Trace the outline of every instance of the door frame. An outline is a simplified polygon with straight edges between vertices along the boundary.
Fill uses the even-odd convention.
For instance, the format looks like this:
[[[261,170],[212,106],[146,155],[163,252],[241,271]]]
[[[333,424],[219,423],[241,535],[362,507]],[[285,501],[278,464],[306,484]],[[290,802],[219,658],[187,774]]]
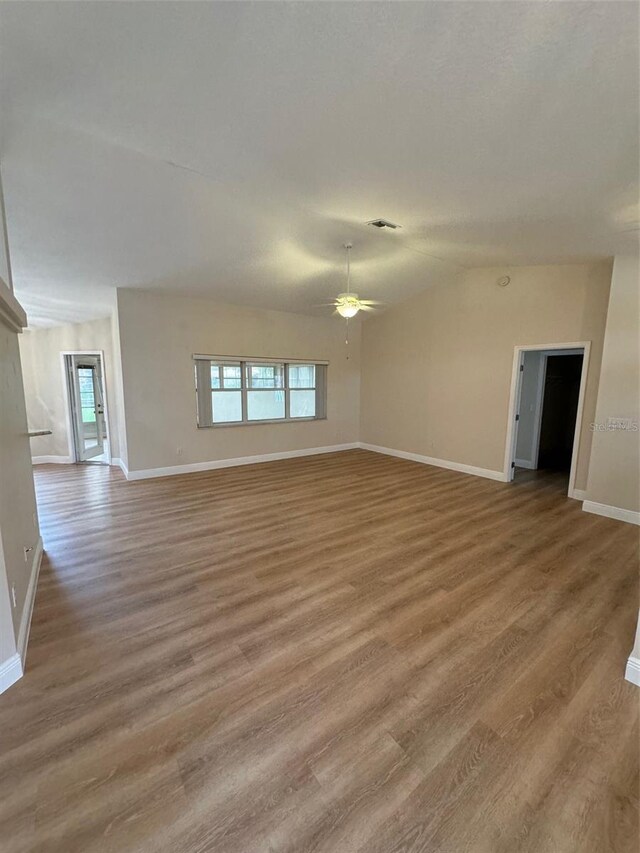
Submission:
[[[575,484],[576,472],[582,426],[584,404],[590,357],[591,341],[516,345],[514,349],[508,416],[504,463],[504,478],[506,482],[511,482],[514,477],[514,468],[511,463],[515,461],[517,435],[516,418],[520,401],[522,371],[520,369],[526,351],[551,351],[582,350],[583,358],[577,411],[576,416],[568,490],[568,497],[581,499],[576,495]]]
[[[76,463],[83,462],[79,459],[74,437],[76,428],[73,423],[71,410],[72,404],[69,386],[67,363],[67,356],[88,356],[99,357],[101,362],[102,386],[104,414],[104,418],[106,429],[105,448],[107,460],[106,464],[112,465],[111,432],[111,426],[109,416],[108,398],[104,352],[103,350],[75,350],[71,351],[65,350],[60,353],[65,405],[65,413],[69,453],[69,458]]]

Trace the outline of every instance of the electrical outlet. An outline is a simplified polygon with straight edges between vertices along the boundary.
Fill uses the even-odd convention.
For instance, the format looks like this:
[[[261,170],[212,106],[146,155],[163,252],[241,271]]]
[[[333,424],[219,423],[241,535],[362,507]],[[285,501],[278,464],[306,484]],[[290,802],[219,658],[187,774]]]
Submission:
[[[12,594],[13,606],[15,609],[17,605],[17,603],[15,585],[16,584],[12,584],[11,590]]]
[[[182,455],[183,453],[183,448],[179,446],[179,447],[176,448],[176,454],[178,455]]]

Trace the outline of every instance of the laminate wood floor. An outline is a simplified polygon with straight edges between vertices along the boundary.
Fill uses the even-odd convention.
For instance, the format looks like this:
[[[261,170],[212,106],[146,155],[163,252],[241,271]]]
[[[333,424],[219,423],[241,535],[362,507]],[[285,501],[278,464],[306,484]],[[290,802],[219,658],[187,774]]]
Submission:
[[[510,486],[360,450],[128,484],[117,469],[88,466],[40,466],[35,473],[46,552],[34,612],[26,676],[0,698],[0,848],[4,851],[211,853],[461,853],[596,853],[638,850],[638,690],[622,679],[637,617],[638,530],[629,525],[586,513],[563,493],[563,479],[529,476]]]

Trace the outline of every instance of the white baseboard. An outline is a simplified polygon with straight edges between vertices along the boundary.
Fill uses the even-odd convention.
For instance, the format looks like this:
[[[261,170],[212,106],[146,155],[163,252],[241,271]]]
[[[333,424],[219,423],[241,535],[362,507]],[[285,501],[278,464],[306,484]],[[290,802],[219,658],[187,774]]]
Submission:
[[[26,664],[27,649],[33,609],[35,601],[38,579],[43,553],[43,544],[40,537],[34,549],[28,586],[18,632],[17,651],[7,660],[0,664],[0,694],[23,676]]]
[[[115,467],[119,467],[127,478],[128,471],[126,466],[121,458],[112,457],[110,464]]]
[[[27,648],[32,615],[36,595],[37,585],[43,552],[43,544],[41,536],[34,549],[28,586],[18,633],[17,648],[18,653],[21,659],[23,671],[26,663]]]
[[[587,497],[587,493],[586,490],[578,489],[574,488],[570,493],[569,491],[568,497],[581,501],[585,501]]]
[[[360,442],[359,447],[363,449],[383,454],[397,457],[421,463],[490,479],[502,482],[506,482],[504,472],[495,470],[482,468],[462,463],[439,459],[409,452],[384,447]]]
[[[514,459],[516,467],[535,470],[536,467],[534,463],[528,460]]]
[[[630,656],[627,662],[625,674],[625,679],[637,686],[640,686],[640,659]]]
[[[41,464],[72,464],[74,460],[70,456],[48,455],[43,456],[32,456],[32,464],[36,465]]]
[[[587,500],[584,500],[582,507],[583,511],[630,523],[636,525],[640,525],[640,512],[603,504]]]
[[[6,690],[22,677],[23,673],[23,667],[20,655],[16,652],[9,658],[0,664],[0,694]]]
[[[180,465],[158,468],[134,470],[127,470],[121,461],[120,466],[125,474],[126,478],[131,481],[184,474],[259,463],[337,452],[347,450],[357,449],[360,445],[356,442],[352,443],[264,454]]]

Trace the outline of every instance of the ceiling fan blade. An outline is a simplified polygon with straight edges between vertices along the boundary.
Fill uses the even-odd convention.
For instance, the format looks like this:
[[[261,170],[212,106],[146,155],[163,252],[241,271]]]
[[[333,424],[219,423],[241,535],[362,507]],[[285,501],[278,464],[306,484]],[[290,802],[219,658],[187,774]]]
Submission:
[[[385,304],[385,303],[375,300],[369,300],[365,299],[360,301],[361,304],[367,306],[380,306]]]
[[[378,309],[374,306],[365,304],[361,304],[360,306],[360,310],[365,311],[373,312],[377,310]]]

